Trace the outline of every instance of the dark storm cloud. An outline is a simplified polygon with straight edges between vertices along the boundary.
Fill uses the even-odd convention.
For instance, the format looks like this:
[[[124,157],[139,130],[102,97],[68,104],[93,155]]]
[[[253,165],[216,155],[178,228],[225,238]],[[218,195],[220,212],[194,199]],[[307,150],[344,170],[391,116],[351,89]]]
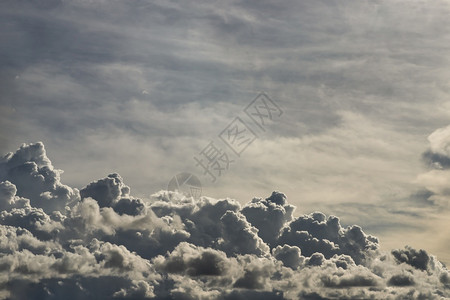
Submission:
[[[291,216],[295,207],[289,204],[286,195],[275,191],[267,199],[257,198],[241,207],[239,203],[231,199],[217,200],[205,197],[197,200],[174,192],[161,191],[145,201],[132,197],[130,189],[116,172],[89,184],[79,192],[66,186],[65,191],[72,190],[75,199],[67,198],[65,192],[52,195],[57,205],[46,205],[45,210],[35,206],[41,203],[37,194],[55,193],[55,186],[62,186],[47,155],[42,143],[23,145],[16,152],[5,155],[0,171],[11,180],[0,182],[0,294],[2,298],[26,299],[108,299],[112,298],[153,299],[287,299],[415,298],[434,298],[450,296],[450,278],[448,270],[433,256],[424,251],[408,247],[385,253],[378,249],[378,241],[375,237],[365,234],[359,226],[341,227],[338,217],[327,217],[319,212],[298,217]],[[16,176],[10,176],[10,170],[16,168]],[[19,195],[31,195],[31,200]],[[30,164],[33,168],[19,168]],[[32,180],[39,177],[38,185]]]

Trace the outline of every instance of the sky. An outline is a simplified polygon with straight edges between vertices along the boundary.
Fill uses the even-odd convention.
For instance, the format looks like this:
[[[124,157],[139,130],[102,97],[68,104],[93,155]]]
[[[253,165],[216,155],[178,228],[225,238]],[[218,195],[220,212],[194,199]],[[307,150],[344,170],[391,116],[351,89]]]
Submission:
[[[410,0],[372,1],[152,1],[54,0],[22,1],[2,0],[0,4],[0,153],[14,152],[24,143],[42,142],[53,165],[64,172],[61,176],[62,183],[79,190],[109,174],[118,173],[135,196],[144,200],[165,189],[176,174],[189,171],[201,181],[203,195],[218,199],[231,198],[243,205],[255,197],[266,197],[274,191],[282,191],[296,208],[295,216],[319,211],[339,217],[343,225],[359,224],[366,233],[379,237],[381,249],[388,250],[407,245],[433,253],[444,263],[450,264],[449,211],[450,189],[446,186],[450,179],[450,60],[450,2],[443,0],[430,2]],[[196,161],[211,141],[233,161],[213,182]],[[256,137],[238,156],[221,139],[236,119],[244,122]],[[279,110],[263,128],[257,126],[244,111],[263,92]]]

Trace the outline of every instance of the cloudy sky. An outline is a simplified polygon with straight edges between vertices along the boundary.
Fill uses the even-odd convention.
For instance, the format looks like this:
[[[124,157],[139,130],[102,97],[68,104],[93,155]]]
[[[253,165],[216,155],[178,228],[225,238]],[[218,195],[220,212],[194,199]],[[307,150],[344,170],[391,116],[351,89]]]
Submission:
[[[52,0],[24,1],[2,0],[0,4],[0,117],[0,153],[14,152],[21,144],[42,141],[54,166],[65,171],[60,181],[77,190],[113,172],[119,173],[136,197],[147,199],[156,192],[165,189],[173,176],[183,171],[197,175],[203,185],[203,195],[219,198],[229,197],[244,205],[254,197],[265,197],[275,190],[282,191],[296,208],[295,216],[316,211],[339,216],[343,225],[357,224],[380,239],[380,249],[400,248],[406,245],[425,249],[449,265],[450,181],[450,53],[450,1],[282,1],[154,1]],[[218,136],[237,116],[247,123],[257,137],[238,157]],[[213,181],[194,160],[211,141],[235,161]],[[244,110],[260,92],[265,92],[283,113],[262,129],[251,122]]]

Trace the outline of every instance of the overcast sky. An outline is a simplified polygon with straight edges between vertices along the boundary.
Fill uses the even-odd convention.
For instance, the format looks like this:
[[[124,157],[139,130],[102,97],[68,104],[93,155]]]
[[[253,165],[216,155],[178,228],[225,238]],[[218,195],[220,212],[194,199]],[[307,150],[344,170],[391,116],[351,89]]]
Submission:
[[[449,212],[450,148],[450,100],[450,2],[443,0],[431,1],[274,1],[128,1],[50,0],[28,1],[2,0],[0,4],[0,129],[0,149],[2,154],[16,150],[22,143],[43,142],[54,166],[65,171],[62,182],[78,189],[113,172],[119,173],[135,195],[144,198],[167,187],[169,180],[179,172],[192,172],[202,181],[204,195],[220,198],[229,197],[245,203],[255,196],[267,196],[275,189],[284,192],[297,208],[296,214],[319,211],[340,216],[342,224],[359,224],[369,233],[379,236],[382,249],[409,245],[425,249],[450,264]],[[213,183],[194,159],[212,141],[226,152],[235,162]],[[221,140],[219,135],[236,116],[247,122],[257,137],[238,157]],[[262,130],[249,120],[243,109],[261,92],[265,92],[283,113]]]

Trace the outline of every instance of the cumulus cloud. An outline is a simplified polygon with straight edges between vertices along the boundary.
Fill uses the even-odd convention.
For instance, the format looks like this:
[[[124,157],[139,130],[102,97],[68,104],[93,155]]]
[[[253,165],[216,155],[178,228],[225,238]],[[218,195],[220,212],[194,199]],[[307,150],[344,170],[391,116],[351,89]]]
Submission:
[[[436,168],[448,168],[450,165],[450,125],[445,127],[436,129],[435,131],[428,136],[428,140],[430,144],[430,149],[424,153],[424,158],[429,158],[431,163],[433,163]]]
[[[24,144],[14,153],[8,153],[0,159],[0,181],[9,181],[15,185],[17,189],[17,195],[29,199],[32,206],[40,208],[47,212],[51,212],[55,210],[61,210],[72,201],[76,201],[79,197],[79,193],[77,189],[73,189],[61,183],[60,178],[62,171],[54,168],[51,162],[46,155],[46,152],[43,143],[39,142],[31,145]]]
[[[286,195],[279,192],[273,192],[271,196],[266,199],[255,198],[249,203],[243,207],[242,212],[252,225],[256,227],[260,231],[260,235],[263,240],[270,245],[274,245],[280,234],[281,230],[285,224],[293,219],[293,213],[295,209],[294,205],[289,205],[286,200]]]
[[[79,191],[62,184],[41,143],[20,146],[17,152],[8,154],[3,158],[1,168],[3,180],[0,184],[0,297],[11,299],[208,299],[297,299],[430,298],[450,297],[450,275],[445,266],[425,251],[407,247],[386,252],[380,250],[377,238],[367,234],[357,225],[342,227],[339,218],[318,212],[294,217],[294,208],[282,192],[274,192],[267,198],[256,198],[242,206],[234,199],[190,198],[176,192],[161,191],[144,200],[131,196],[131,190],[116,172],[89,184]],[[43,197],[47,193],[52,197]]]
[[[446,169],[450,167],[450,125],[436,130],[428,136],[428,140],[430,145],[428,150],[423,154],[424,158],[430,162],[432,166],[438,169]]]
[[[429,168],[430,170],[424,173],[419,174],[416,180],[423,188],[431,194],[426,198],[433,203],[438,205],[447,207],[450,203],[450,190],[448,187],[448,183],[450,179],[450,125],[442,128],[438,128],[428,136],[429,148],[422,154],[422,158]]]

